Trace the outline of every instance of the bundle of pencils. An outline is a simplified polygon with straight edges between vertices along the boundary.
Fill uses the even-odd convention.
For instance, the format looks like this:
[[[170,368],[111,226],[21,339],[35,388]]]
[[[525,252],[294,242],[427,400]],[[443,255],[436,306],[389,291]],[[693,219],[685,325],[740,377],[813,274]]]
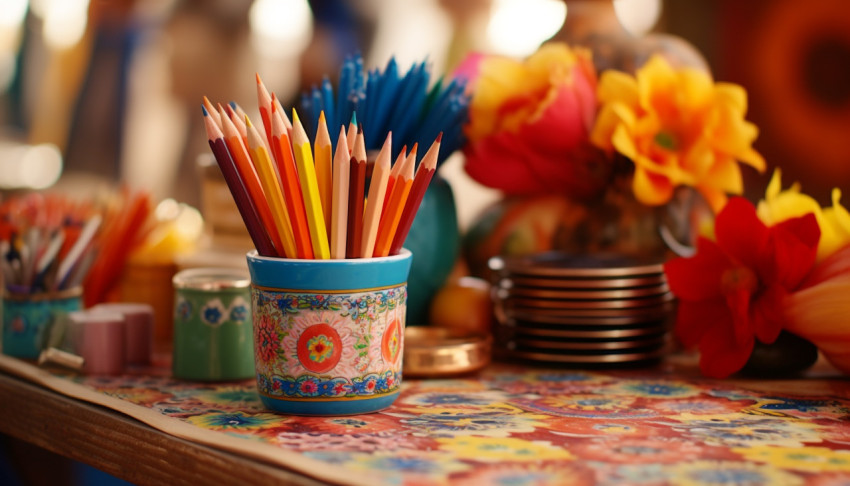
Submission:
[[[0,207],[0,262],[6,291],[15,294],[31,294],[52,291],[59,291],[80,286],[93,264],[94,242],[101,225],[102,217],[90,202],[76,202],[62,196],[33,193],[22,197],[9,198]]]
[[[314,127],[318,126],[319,116],[323,111],[329,127],[336,127],[347,123],[356,112],[357,121],[368,129],[365,140],[367,150],[378,150],[383,142],[383,134],[392,131],[397,147],[391,154],[394,160],[398,156],[401,146],[424,145],[434,140],[438,134],[442,133],[442,146],[438,164],[464,144],[463,127],[466,122],[470,98],[461,80],[441,78],[429,87],[431,75],[424,61],[413,65],[406,73],[401,74],[395,58],[391,58],[382,72],[377,69],[364,73],[362,56],[355,55],[346,58],[341,67],[335,94],[331,81],[326,76],[321,84],[302,94],[300,102],[300,112],[309,137],[315,137]]]
[[[340,132],[334,143],[330,135],[328,118],[321,110],[318,114],[312,143],[296,109],[290,121],[276,97],[268,91],[257,74],[257,90],[262,127],[259,131],[236,103],[215,106],[204,96],[202,110],[210,146],[258,253],[264,256],[306,259],[332,259],[378,257],[398,254],[437,166],[443,134],[437,133],[416,170],[418,144],[414,142],[409,152],[403,146],[393,158],[392,131],[387,133],[367,182],[367,154],[364,130],[352,112],[352,122],[331,126]]]

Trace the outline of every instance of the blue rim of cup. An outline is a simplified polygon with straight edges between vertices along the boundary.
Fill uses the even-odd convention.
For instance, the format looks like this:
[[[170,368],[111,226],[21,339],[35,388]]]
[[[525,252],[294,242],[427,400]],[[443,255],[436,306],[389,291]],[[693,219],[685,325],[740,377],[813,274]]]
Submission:
[[[398,255],[370,258],[317,260],[313,259],[294,259],[259,256],[255,249],[246,254],[253,287],[270,289],[289,289],[324,291],[349,291],[395,287],[405,285],[408,277],[412,258],[411,252],[403,248]]]

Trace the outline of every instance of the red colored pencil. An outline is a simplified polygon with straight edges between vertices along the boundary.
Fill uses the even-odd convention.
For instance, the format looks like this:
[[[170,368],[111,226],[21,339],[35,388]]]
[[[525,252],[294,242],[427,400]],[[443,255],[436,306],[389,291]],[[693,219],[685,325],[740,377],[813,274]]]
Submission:
[[[257,90],[259,110],[265,131],[267,143],[271,146],[272,136],[272,99],[269,93],[261,79],[258,73],[255,73],[256,77]]]
[[[442,133],[440,133],[420,163],[420,166],[416,172],[412,186],[409,193],[390,248],[389,255],[395,255],[399,253],[409,232],[428,186],[436,170],[437,158],[442,137]]]
[[[210,117],[206,108],[203,108],[204,118],[209,143],[216,160],[221,170],[237,208],[246,226],[248,232],[259,254],[263,256],[274,256],[276,253],[272,242],[262,225],[255,205],[249,196],[244,183],[239,175],[236,165],[227,148],[223,133]]]
[[[359,127],[350,161],[348,212],[348,222],[346,248],[346,258],[361,258],[361,250],[363,223],[364,199],[367,158],[362,128]]]
[[[284,246],[276,226],[268,203],[246,148],[242,143],[241,136],[232,121],[224,114],[224,110],[220,107],[222,114],[222,121],[224,137],[228,150],[236,165],[238,172],[244,183],[248,193],[253,201],[264,228],[270,228],[267,232],[275,247],[275,256],[284,257]]]

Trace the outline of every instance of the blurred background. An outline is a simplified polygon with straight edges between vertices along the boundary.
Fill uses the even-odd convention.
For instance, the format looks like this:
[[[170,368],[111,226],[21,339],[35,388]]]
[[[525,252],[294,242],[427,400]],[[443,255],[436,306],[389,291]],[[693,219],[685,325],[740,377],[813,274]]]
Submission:
[[[850,190],[850,11],[845,0],[686,0],[127,0],[0,0],[0,199],[30,190],[53,190],[87,195],[122,184],[151,193],[153,201],[171,198],[198,208],[208,218],[213,202],[203,200],[204,161],[210,158],[200,107],[203,95],[215,102],[237,101],[253,119],[258,119],[254,72],[290,108],[302,90],[320,82],[324,74],[335,80],[344,57],[361,52],[367,69],[384,66],[395,55],[401,71],[426,58],[434,77],[450,73],[471,52],[497,53],[519,58],[529,55],[543,42],[554,38],[591,47],[597,67],[634,68],[652,52],[663,51],[682,62],[709,70],[717,80],[741,84],[749,91],[749,119],[762,130],[754,147],[765,156],[770,168],[762,175],[746,172],[745,187],[752,201],[761,197],[773,168],[782,167],[785,185],[798,180],[805,191],[826,205],[832,187]],[[0,442],[0,458],[6,455],[25,484],[97,483],[86,469],[74,474],[67,468],[44,469],[24,444]],[[466,178],[459,152],[440,168],[454,190],[461,230],[497,195]],[[8,462],[0,461],[0,484],[14,484]]]
[[[593,46],[595,54],[621,65],[632,63],[614,59],[623,43],[639,50],[673,50],[694,64],[703,63],[717,79],[741,84],[749,91],[750,119],[762,129],[755,145],[773,167],[783,167],[785,181],[800,180],[804,190],[826,204],[829,189],[850,184],[850,44],[850,11],[843,0],[752,0],[694,0],[686,2],[655,0],[477,0],[458,2],[443,0],[361,1],[323,0],[0,0],[0,192],[53,187],[90,192],[94,186],[122,182],[151,192],[155,200],[170,197],[197,207],[201,205],[198,157],[209,152],[199,109],[202,95],[219,102],[235,101],[256,117],[255,71],[288,107],[293,105],[297,95],[327,74],[334,81],[344,56],[362,52],[366,68],[383,67],[393,54],[402,69],[427,58],[434,74],[450,73],[464,56],[474,51],[524,57],[545,41],[554,38]],[[461,227],[487,199],[488,191],[473,186],[457,193]],[[458,162],[446,164],[443,174],[454,185],[468,184]],[[770,171],[745,185],[755,198],[761,195]]]

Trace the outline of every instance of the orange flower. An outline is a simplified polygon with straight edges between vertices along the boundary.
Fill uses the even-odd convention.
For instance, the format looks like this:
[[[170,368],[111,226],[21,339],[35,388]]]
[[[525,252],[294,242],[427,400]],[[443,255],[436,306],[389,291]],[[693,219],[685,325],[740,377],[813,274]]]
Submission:
[[[787,317],[785,329],[812,342],[830,362],[843,372],[850,374],[850,321],[847,317],[850,312],[850,250],[850,244],[831,254],[814,268],[799,290],[790,295],[786,302],[784,313]]]
[[[464,129],[468,140],[464,150],[466,157],[465,171],[474,179],[484,185],[512,194],[560,193],[580,198],[593,196],[608,184],[611,164],[604,154],[589,143],[589,136],[596,110],[596,76],[588,50],[573,49],[562,43],[548,43],[523,62],[499,56],[470,56],[456,74],[471,77],[470,84],[473,93],[469,109],[469,122]]]
[[[746,92],[741,86],[725,83],[714,83],[707,73],[691,68],[673,69],[661,55],[655,55],[637,72],[636,77],[617,71],[603,72],[596,94],[602,106],[591,135],[594,144],[608,151],[615,150],[632,160],[635,166],[633,189],[638,200],[649,205],[662,205],[671,199],[675,187],[685,185],[697,188],[717,213],[726,204],[726,194],[742,194],[743,183],[738,160],[762,171],[766,168],[764,159],[750,147],[758,133],[757,127],[743,119],[748,105]]]

